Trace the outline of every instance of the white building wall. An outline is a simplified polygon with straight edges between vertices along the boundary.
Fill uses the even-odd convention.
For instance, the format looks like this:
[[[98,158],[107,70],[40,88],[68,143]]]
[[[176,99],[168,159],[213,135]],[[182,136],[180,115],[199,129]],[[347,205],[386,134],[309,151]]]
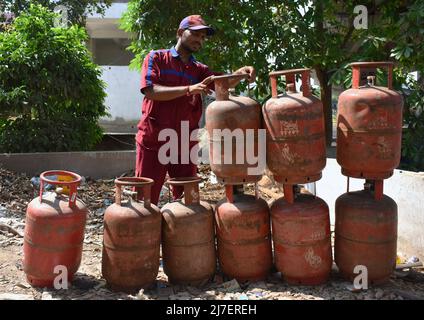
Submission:
[[[100,123],[106,127],[109,132],[136,132],[136,128],[134,127],[141,117],[141,105],[143,96],[140,92],[140,72],[129,70],[129,66],[101,66],[103,72],[101,78],[107,85],[106,91],[107,95],[105,103],[111,116],[110,118],[105,117],[100,119]]]
[[[103,72],[101,79],[106,82],[108,95],[106,99],[106,106],[115,106],[118,108],[110,108],[109,112],[113,118],[121,118],[128,121],[134,120],[139,120],[141,116],[141,105],[143,96],[140,92],[140,73],[135,71],[129,70],[128,66],[102,66]]]
[[[140,119],[141,115],[141,105],[143,97],[139,90],[140,82],[140,72],[131,70],[127,65],[122,65],[122,58],[128,59],[128,54],[125,50],[125,46],[122,41],[128,38],[128,34],[119,29],[119,20],[127,9],[128,3],[113,3],[106,11],[103,16],[96,13],[92,14],[87,17],[87,29],[91,40],[89,46],[95,57],[95,61],[98,59],[100,64],[107,62],[114,65],[101,65],[102,71],[101,79],[106,83],[106,95],[105,104],[111,117],[102,117],[99,122],[106,132],[111,133],[134,133],[138,131],[136,125]],[[111,39],[110,44],[114,47],[96,46],[96,40]]]

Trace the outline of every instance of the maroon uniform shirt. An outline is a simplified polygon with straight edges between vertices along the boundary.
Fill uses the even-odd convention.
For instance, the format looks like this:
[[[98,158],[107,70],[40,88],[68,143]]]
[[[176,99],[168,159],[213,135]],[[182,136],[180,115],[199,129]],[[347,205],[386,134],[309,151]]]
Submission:
[[[167,141],[158,141],[159,132],[163,129],[170,128],[175,130],[180,134],[181,121],[189,121],[190,132],[198,128],[198,124],[202,113],[202,102],[200,94],[184,96],[168,101],[156,101],[148,99],[145,96],[142,103],[142,117],[138,125],[138,131],[136,139],[144,148],[151,150],[156,150]],[[186,86],[198,83],[202,81],[207,77],[218,73],[211,72],[207,66],[197,61],[191,56],[189,61],[186,65],[182,60],[176,50],[173,46],[171,49],[151,51],[146,57],[143,63],[141,81],[141,91],[145,88],[156,84],[166,86]]]

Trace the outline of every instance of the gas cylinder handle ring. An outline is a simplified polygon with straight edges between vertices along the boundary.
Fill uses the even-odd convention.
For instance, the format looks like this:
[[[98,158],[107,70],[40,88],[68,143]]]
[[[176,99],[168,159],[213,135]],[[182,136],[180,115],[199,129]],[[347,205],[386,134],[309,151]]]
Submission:
[[[40,180],[49,184],[56,185],[70,185],[74,184],[79,183],[81,182],[82,178],[81,176],[75,173],[69,171],[59,170],[49,170],[51,171],[46,171],[40,174]],[[56,175],[69,176],[75,179],[70,181],[65,181],[51,180],[45,177]]]
[[[393,87],[393,71],[394,63],[392,62],[386,61],[388,62],[356,62],[349,64],[352,68],[352,88],[354,89],[358,89],[360,84],[360,81],[361,69],[366,68],[387,68],[388,76],[387,84],[387,88],[391,90]]]
[[[200,183],[203,179],[200,177],[179,177],[175,178],[172,178],[168,179],[165,183],[171,185],[182,185],[189,184]]]
[[[180,186],[184,187],[184,196],[185,204],[188,205],[192,203],[199,203],[200,199],[199,192],[199,183],[204,180],[202,178],[197,176],[192,176],[194,177],[177,177],[168,179],[165,183],[166,184],[172,186]]]
[[[147,185],[150,185],[154,183],[154,180],[149,178],[141,177],[122,177],[120,178],[116,178],[114,181],[115,185],[126,186],[130,186],[139,187]]]
[[[216,100],[219,101],[224,101],[229,99],[229,80],[234,79],[240,79],[240,80],[249,78],[249,74],[226,74],[224,75],[216,76],[212,76],[212,81],[216,82],[215,83],[215,88]],[[250,95],[250,89],[248,85],[248,90],[249,90],[248,94]]]
[[[249,78],[249,74],[224,74],[226,75],[212,76],[212,81],[223,80],[238,79],[242,80],[243,79],[247,79]]]
[[[272,94],[272,98],[276,98],[278,95],[277,78],[284,75],[286,78],[286,82],[295,83],[295,74],[301,74],[302,88],[302,94],[306,97],[311,95],[310,77],[310,73],[311,69],[307,68],[301,69],[295,69],[276,71],[269,73]]]
[[[121,206],[122,186],[130,186],[136,188],[138,193],[142,193],[144,203],[145,207],[149,207],[151,203],[150,201],[151,193],[151,186],[154,182],[154,180],[149,178],[143,177],[123,177],[119,178],[116,178],[114,181],[116,187],[115,198],[115,203]],[[140,196],[137,198],[140,199]]]
[[[76,201],[77,189],[78,185],[80,185],[82,178],[81,176],[75,173],[69,171],[59,170],[52,170],[48,171],[40,173],[40,189],[39,194],[40,202],[42,202],[42,198],[44,187],[44,183],[55,185],[60,185],[69,186],[69,205],[74,206]],[[68,176],[74,179],[70,181],[65,181],[51,180],[46,177],[53,176],[53,175]]]

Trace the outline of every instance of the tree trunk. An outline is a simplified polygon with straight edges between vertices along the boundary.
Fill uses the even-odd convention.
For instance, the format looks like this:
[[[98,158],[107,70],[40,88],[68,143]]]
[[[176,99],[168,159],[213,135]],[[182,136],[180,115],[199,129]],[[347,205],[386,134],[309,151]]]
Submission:
[[[316,71],[319,82],[320,82],[321,100],[323,104],[324,117],[325,129],[326,145],[331,147],[332,137],[332,105],[331,107],[332,87],[329,83],[329,78],[330,74],[327,70],[323,70],[321,65],[315,65],[314,67]],[[316,31],[316,38],[318,42],[318,47],[324,48],[325,44],[324,38],[326,31],[324,27],[324,6],[323,1],[319,0],[315,0],[315,15],[314,20]]]
[[[319,67],[315,67],[316,72],[319,82],[320,82],[321,100],[323,104],[325,131],[326,142],[327,146],[331,146],[331,144],[333,137],[333,133],[332,110],[332,86],[329,82],[330,74],[325,70],[323,70]]]

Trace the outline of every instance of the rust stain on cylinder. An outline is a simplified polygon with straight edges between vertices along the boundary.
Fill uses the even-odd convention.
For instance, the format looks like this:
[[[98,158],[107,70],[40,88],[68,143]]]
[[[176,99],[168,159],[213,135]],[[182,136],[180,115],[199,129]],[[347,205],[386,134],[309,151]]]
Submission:
[[[321,179],[321,170],[325,167],[326,161],[326,156],[324,122],[323,109],[322,102],[311,94],[309,88],[309,71],[305,69],[306,73],[301,70],[305,88],[304,93],[295,93],[288,91],[285,94],[275,95],[266,102],[262,109],[264,123],[267,133],[266,145],[267,165],[277,182],[295,184],[312,182]],[[287,71],[278,71],[277,73],[293,72],[289,70]],[[293,70],[294,73],[299,73],[298,70]],[[272,89],[276,92],[276,87]]]
[[[247,142],[248,132],[253,132],[254,140],[252,147],[253,152],[253,156],[258,156],[258,133],[261,126],[261,108],[258,102],[248,97],[238,96],[231,96],[228,94],[227,79],[217,79],[215,82],[216,91],[221,93],[217,98],[217,100],[211,103],[206,110],[206,128],[209,135],[209,152],[211,169],[222,183],[239,183],[254,182],[260,179],[260,175],[249,175],[248,168],[256,168],[257,164],[250,164],[247,159]],[[241,141],[230,136],[239,133],[243,140]],[[221,134],[217,136],[218,132],[222,132],[226,130],[225,140]],[[231,152],[225,151],[225,144],[229,144]],[[220,152],[215,149],[220,148]]]
[[[255,281],[265,279],[270,271],[272,264],[272,257],[270,231],[270,218],[268,204],[262,199],[257,199],[253,196],[242,194],[235,194],[233,203],[222,200],[218,205],[215,214],[217,233],[218,256],[220,267],[225,274],[240,281]]]
[[[212,208],[204,201],[194,204],[186,205],[180,202],[167,203],[162,209],[163,223],[162,232],[163,236],[162,251],[163,257],[164,271],[167,275],[170,282],[176,284],[198,286],[206,283],[213,278],[216,270],[216,263],[215,240],[213,214]],[[172,224],[172,230],[169,228]]]
[[[376,86],[372,84],[359,87],[357,82],[354,87],[345,91],[339,96],[338,105],[337,128],[337,160],[342,168],[342,174],[356,178],[379,179],[385,179],[391,176],[395,168],[399,165],[401,152],[402,119],[403,99],[400,93],[386,87]],[[359,75],[360,70],[358,68],[355,82]]]
[[[341,273],[345,278],[353,280],[357,275],[353,271],[356,265],[363,265],[367,267],[368,271],[368,282],[377,284],[387,282],[395,267],[396,261],[397,235],[397,205],[392,199],[385,195],[378,201],[375,200],[373,194],[369,191],[364,190],[342,194],[336,201],[335,256],[335,260]]]
[[[41,203],[39,197],[32,200],[28,206],[26,214],[26,219],[23,249],[23,269],[30,284],[39,287],[53,287],[53,283],[58,274],[54,272],[56,265],[62,265],[66,267],[68,272],[68,279],[70,282],[78,269],[81,261],[84,235],[84,231],[88,210],[82,201],[76,200],[75,205],[69,206],[69,197],[65,195],[57,195],[54,193],[48,193],[43,196]]]
[[[282,274],[285,280],[290,284],[313,285],[323,284],[329,277],[331,271],[332,261],[330,230],[329,210],[327,204],[321,199],[308,194],[299,194],[293,203],[289,203],[283,198],[276,200],[271,207],[271,213],[274,249],[275,264],[277,268]]]
[[[132,293],[144,288],[150,287],[156,279],[159,270],[161,231],[161,217],[159,208],[151,203],[149,197],[152,180],[139,177],[117,178],[114,183],[117,185],[116,192],[120,194],[122,185],[136,186],[143,189],[144,201],[133,200],[121,201],[121,196],[116,196],[116,202],[106,209],[104,219],[103,251],[102,258],[102,273],[108,285],[112,290]]]

